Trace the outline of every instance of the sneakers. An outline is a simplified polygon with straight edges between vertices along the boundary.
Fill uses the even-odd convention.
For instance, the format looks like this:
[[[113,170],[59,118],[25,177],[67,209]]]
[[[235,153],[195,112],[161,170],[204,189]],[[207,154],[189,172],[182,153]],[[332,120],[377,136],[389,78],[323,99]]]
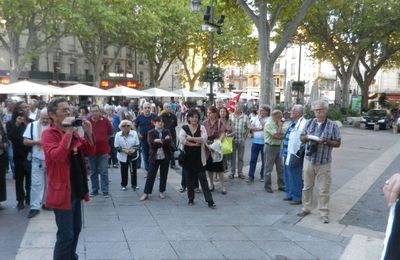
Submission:
[[[254,182],[254,178],[248,177],[247,179],[246,177],[246,182],[249,183],[253,183]]]
[[[308,211],[304,211],[304,210],[300,212],[296,215],[298,216],[301,217],[304,217],[310,214],[310,212]]]
[[[263,177],[261,177],[259,181],[262,182],[264,182],[265,181]]]
[[[29,212],[27,217],[29,218],[33,218],[34,217],[40,213],[40,211],[36,209],[31,209]]]
[[[97,196],[99,193],[97,192],[90,192],[89,195],[91,197]]]
[[[110,197],[109,193],[103,193],[103,197],[106,198],[110,198]]]
[[[118,164],[113,164],[113,168],[118,168]]]
[[[128,189],[125,187],[121,187],[122,192],[123,191],[126,191]]]
[[[166,196],[165,196],[164,192],[160,192],[159,196],[161,200],[162,199],[165,199]]]
[[[242,174],[240,174],[239,173],[238,178],[243,179],[247,178]]]
[[[208,207],[212,209],[216,209],[216,204],[213,202],[208,202]]]
[[[132,186],[133,191],[135,191],[139,189],[141,187],[137,186]]]
[[[329,217],[327,216],[321,216],[321,222],[325,224],[329,224]]]

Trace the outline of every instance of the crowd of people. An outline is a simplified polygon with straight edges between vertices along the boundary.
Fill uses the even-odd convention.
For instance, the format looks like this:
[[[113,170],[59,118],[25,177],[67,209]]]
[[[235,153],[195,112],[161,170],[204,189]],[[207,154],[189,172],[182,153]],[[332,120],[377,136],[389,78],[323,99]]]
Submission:
[[[149,200],[159,171],[159,197],[165,200],[169,168],[182,172],[180,193],[187,191],[188,205],[194,206],[195,193],[203,193],[209,208],[213,209],[217,207],[212,195],[219,181],[221,194],[228,195],[228,187],[224,177],[244,179],[250,185],[254,183],[256,178],[255,172],[259,155],[261,155],[261,167],[258,181],[264,182],[265,191],[273,194],[271,174],[275,165],[278,190],[286,193],[284,200],[293,205],[303,204],[303,209],[298,215],[303,218],[311,212],[313,187],[316,181],[320,190],[318,207],[322,223],[329,223],[329,193],[331,177],[332,148],[340,146],[341,139],[339,129],[336,124],[327,118],[328,103],[318,100],[313,106],[316,118],[308,120],[304,119],[302,105],[294,105],[291,110],[289,123],[284,124],[282,111],[260,104],[257,113],[249,117],[245,112],[243,103],[236,103],[234,112],[230,114],[222,100],[217,100],[215,106],[192,106],[188,104],[171,102],[157,104],[143,100],[126,103],[121,106],[92,104],[76,107],[61,98],[56,98],[45,104],[32,99],[29,103],[6,100],[0,130],[0,202],[6,199],[5,175],[9,168],[15,179],[17,206],[20,210],[30,205],[29,218],[35,217],[42,209],[53,209],[58,229],[54,255],[55,259],[73,259],[81,226],[81,201],[96,196],[110,197],[108,173],[111,167],[120,169],[121,178],[120,191],[127,191],[129,178],[132,191],[138,191],[137,168],[145,170],[146,183],[140,201]],[[249,171],[244,173],[244,156],[248,137],[252,138]],[[182,168],[177,167],[177,154]],[[183,127],[177,129],[179,122]]]

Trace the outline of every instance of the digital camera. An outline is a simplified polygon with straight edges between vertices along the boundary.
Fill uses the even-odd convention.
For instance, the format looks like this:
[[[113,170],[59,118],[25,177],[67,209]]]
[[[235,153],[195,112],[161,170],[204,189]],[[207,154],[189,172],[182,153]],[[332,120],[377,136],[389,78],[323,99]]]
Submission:
[[[307,145],[306,152],[306,156],[311,156],[317,151],[318,143],[316,141],[310,140]]]
[[[72,127],[70,126],[75,127],[82,126],[83,120],[80,118],[75,118],[75,120],[73,121],[71,125],[62,124],[63,127]]]

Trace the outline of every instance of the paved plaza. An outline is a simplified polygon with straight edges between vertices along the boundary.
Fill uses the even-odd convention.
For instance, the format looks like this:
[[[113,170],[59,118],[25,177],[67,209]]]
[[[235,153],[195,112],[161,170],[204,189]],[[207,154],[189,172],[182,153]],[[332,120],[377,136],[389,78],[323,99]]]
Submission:
[[[292,206],[283,201],[284,193],[275,190],[273,194],[266,193],[261,182],[248,183],[240,179],[227,180],[228,195],[221,195],[218,183],[213,194],[218,209],[213,210],[208,208],[202,193],[196,194],[195,205],[191,207],[187,205],[187,195],[178,192],[180,185],[180,171],[170,170],[165,200],[158,197],[158,181],[149,200],[140,203],[139,198],[142,194],[145,180],[143,170],[139,170],[138,179],[140,188],[137,192],[120,190],[120,178],[119,169],[110,169],[110,188],[111,198],[106,199],[101,196],[93,197],[90,202],[84,204],[84,227],[81,234],[78,247],[79,259],[288,259],[293,260],[308,259],[321,259],[325,260],[350,259],[355,244],[357,248],[367,245],[369,250],[365,259],[379,259],[387,209],[384,202],[377,206],[379,211],[385,213],[378,215],[381,221],[375,221],[373,228],[357,221],[357,214],[363,214],[362,209],[369,206],[359,205],[369,195],[379,196],[377,203],[384,199],[376,187],[372,194],[373,185],[381,187],[382,177],[398,170],[392,163],[398,160],[399,137],[388,131],[377,132],[344,127],[342,131],[342,147],[334,151],[332,196],[331,201],[331,224],[320,223],[316,209],[303,220],[295,215],[301,210],[301,206]],[[8,224],[0,226],[0,251],[5,253],[0,255],[0,259],[51,259],[56,231],[53,212],[43,211],[36,217],[28,221],[26,217],[28,209],[18,212],[14,206],[13,182],[8,175],[9,199],[6,204],[8,208],[0,213],[0,222]],[[356,244],[363,240],[372,241],[372,244]],[[358,208],[357,213],[351,210]],[[249,161],[249,153],[245,155]]]

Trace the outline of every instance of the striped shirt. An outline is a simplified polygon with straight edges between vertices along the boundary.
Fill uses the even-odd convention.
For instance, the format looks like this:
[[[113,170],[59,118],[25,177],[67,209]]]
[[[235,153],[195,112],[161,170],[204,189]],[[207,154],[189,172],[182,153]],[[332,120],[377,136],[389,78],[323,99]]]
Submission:
[[[233,128],[235,129],[234,142],[236,143],[240,143],[244,142],[247,136],[248,131],[250,123],[249,119],[247,115],[243,113],[239,116],[238,117],[235,113],[230,116],[230,119],[232,123]]]
[[[322,139],[337,141],[341,142],[341,137],[340,133],[339,128],[336,123],[330,120],[331,119],[326,119],[326,123],[318,124],[316,120],[317,119],[313,119],[309,126],[304,133],[306,135],[313,135],[317,136]],[[306,159],[310,161],[314,165],[320,165],[325,164],[331,162],[332,158],[332,150],[333,148],[329,146],[322,143],[318,143],[316,151],[310,157],[307,153],[309,150],[310,142],[308,142],[306,147]],[[322,125],[325,124],[325,126]]]

